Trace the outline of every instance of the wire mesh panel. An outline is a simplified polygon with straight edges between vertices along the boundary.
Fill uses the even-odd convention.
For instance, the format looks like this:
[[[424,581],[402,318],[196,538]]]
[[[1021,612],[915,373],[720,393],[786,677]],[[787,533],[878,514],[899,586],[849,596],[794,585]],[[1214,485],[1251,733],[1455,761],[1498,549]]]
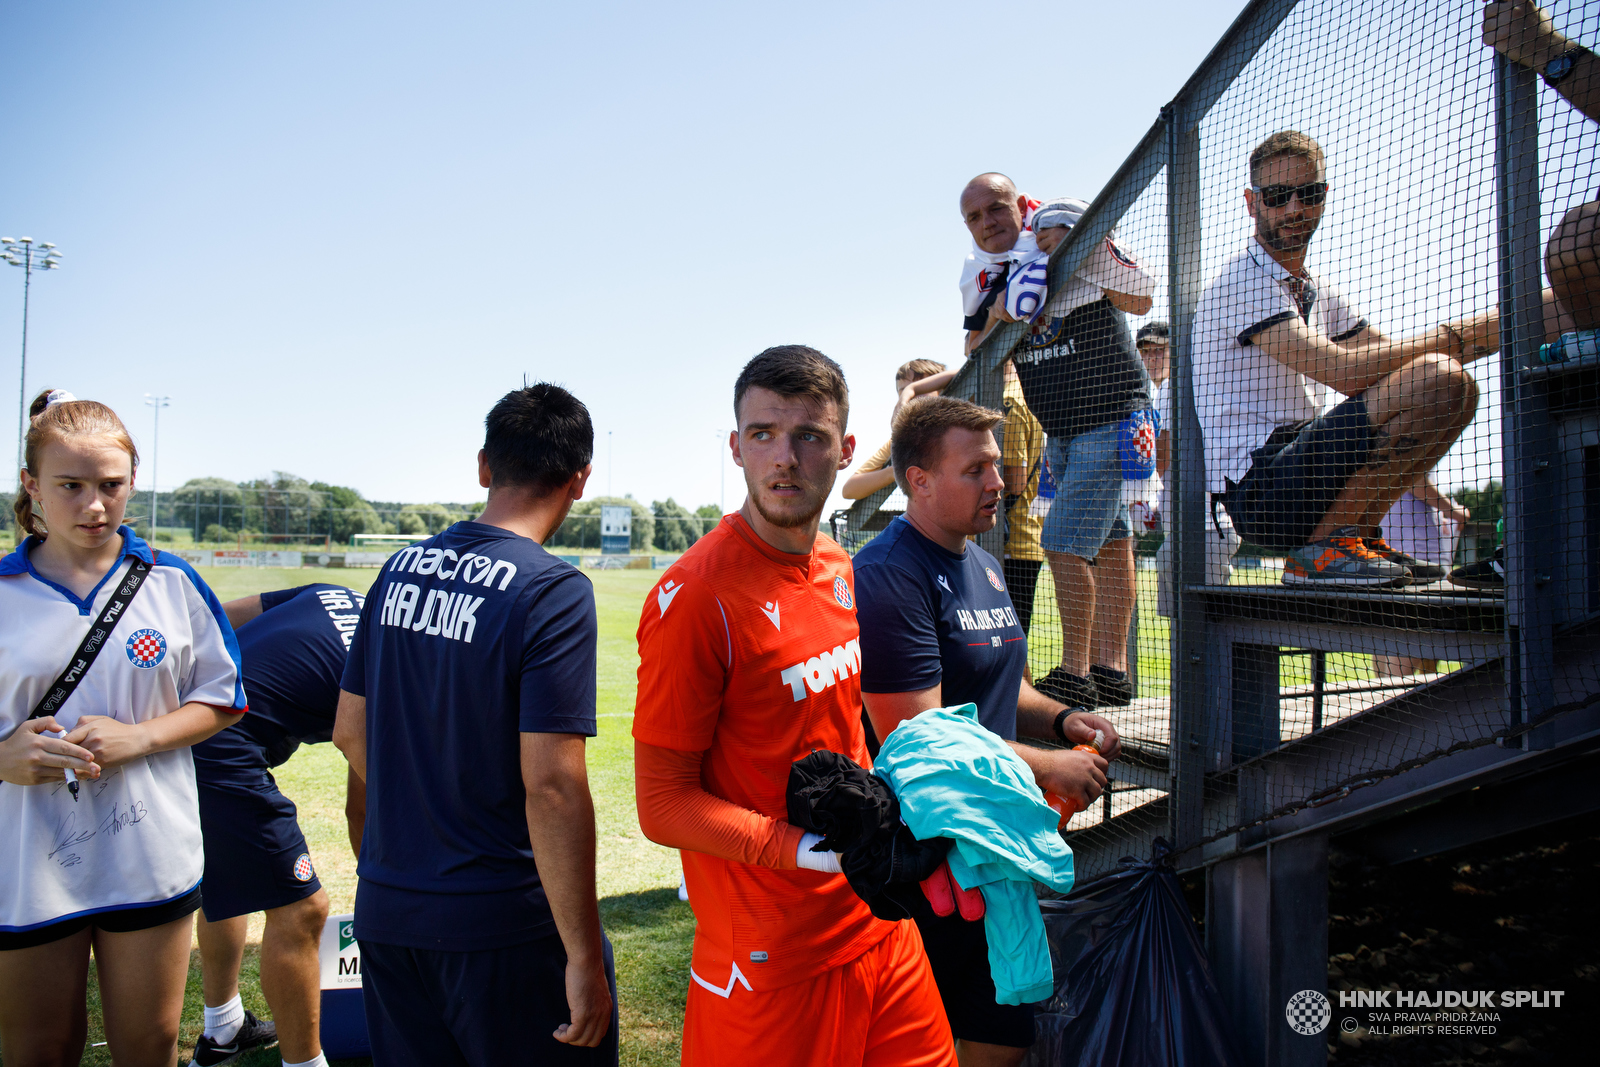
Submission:
[[[1083,879],[1170,833],[1186,866],[1231,853],[1374,786],[1371,798],[1427,788],[1436,762],[1493,745],[1514,755],[1564,744],[1563,714],[1592,706],[1600,689],[1600,384],[1587,287],[1595,276],[1596,126],[1573,102],[1600,114],[1600,74],[1587,98],[1600,3],[1565,3],[1488,30],[1481,4],[1256,0],[1092,204],[1050,197],[1082,190],[1026,189],[1031,230],[982,257],[964,294],[973,357],[947,391],[975,399],[1004,393],[1007,586],[1028,619],[1030,677],[1040,690],[1069,704],[1093,704],[1116,724],[1125,745],[1107,798],[1068,824]],[[841,525],[849,538],[867,539],[885,520],[869,497]]]

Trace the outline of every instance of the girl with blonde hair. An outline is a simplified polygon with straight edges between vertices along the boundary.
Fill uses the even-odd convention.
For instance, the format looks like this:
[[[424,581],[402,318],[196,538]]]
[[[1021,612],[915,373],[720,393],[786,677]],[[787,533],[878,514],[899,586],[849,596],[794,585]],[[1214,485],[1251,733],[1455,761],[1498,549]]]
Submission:
[[[15,517],[26,538],[0,562],[0,856],[0,1054],[7,1067],[79,1062],[86,1042],[88,961],[93,948],[108,1048],[118,1067],[172,1067],[174,1063],[203,858],[194,769],[188,747],[228,726],[246,709],[235,636],[215,595],[184,561],[153,551],[122,522],[134,485],[138,454],[122,420],[107,406],[47,390],[32,405]]]

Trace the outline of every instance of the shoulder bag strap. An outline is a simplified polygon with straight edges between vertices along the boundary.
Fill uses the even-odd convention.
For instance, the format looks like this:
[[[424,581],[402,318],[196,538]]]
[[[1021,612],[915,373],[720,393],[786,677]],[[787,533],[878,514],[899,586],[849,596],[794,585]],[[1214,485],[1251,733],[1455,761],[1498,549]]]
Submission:
[[[59,710],[73,693],[103,648],[114,626],[126,612],[150,571],[151,565],[133,556],[133,564],[90,629],[73,655],[71,661],[33,711],[30,718],[38,718],[52,715]]]

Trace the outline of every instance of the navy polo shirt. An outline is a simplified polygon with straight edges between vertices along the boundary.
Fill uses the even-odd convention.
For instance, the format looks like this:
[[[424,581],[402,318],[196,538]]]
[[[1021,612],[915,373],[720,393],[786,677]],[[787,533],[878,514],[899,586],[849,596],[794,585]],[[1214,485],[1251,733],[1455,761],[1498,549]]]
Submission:
[[[526,732],[595,735],[597,620],[590,580],[529,539],[486,523],[462,522],[393,556],[370,591],[349,655],[341,688],[366,698],[368,806],[358,869],[355,929],[357,938],[406,947],[456,951],[496,948],[535,939],[555,930],[528,838],[519,736]]]
[[[962,554],[952,553],[919,533],[902,515],[853,557],[862,655],[861,682],[865,693],[895,693],[919,691],[941,683],[943,707],[976,703],[981,724],[1006,740],[1015,740],[1017,703],[1027,657],[1026,639],[1006,590],[1001,563],[975,543],[968,541]]]

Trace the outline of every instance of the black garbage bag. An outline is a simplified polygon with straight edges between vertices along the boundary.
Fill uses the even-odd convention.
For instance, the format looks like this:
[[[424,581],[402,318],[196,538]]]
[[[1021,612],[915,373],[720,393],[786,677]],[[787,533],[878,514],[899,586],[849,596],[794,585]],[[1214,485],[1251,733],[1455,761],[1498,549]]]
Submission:
[[[1038,1037],[1026,1063],[1038,1067],[1237,1067],[1241,1062],[1220,995],[1170,861],[1171,845],[1158,837],[1148,863],[1125,857],[1118,870],[1065,899],[1040,901],[1057,982],[1053,996],[1040,1005],[1036,1020]]]

